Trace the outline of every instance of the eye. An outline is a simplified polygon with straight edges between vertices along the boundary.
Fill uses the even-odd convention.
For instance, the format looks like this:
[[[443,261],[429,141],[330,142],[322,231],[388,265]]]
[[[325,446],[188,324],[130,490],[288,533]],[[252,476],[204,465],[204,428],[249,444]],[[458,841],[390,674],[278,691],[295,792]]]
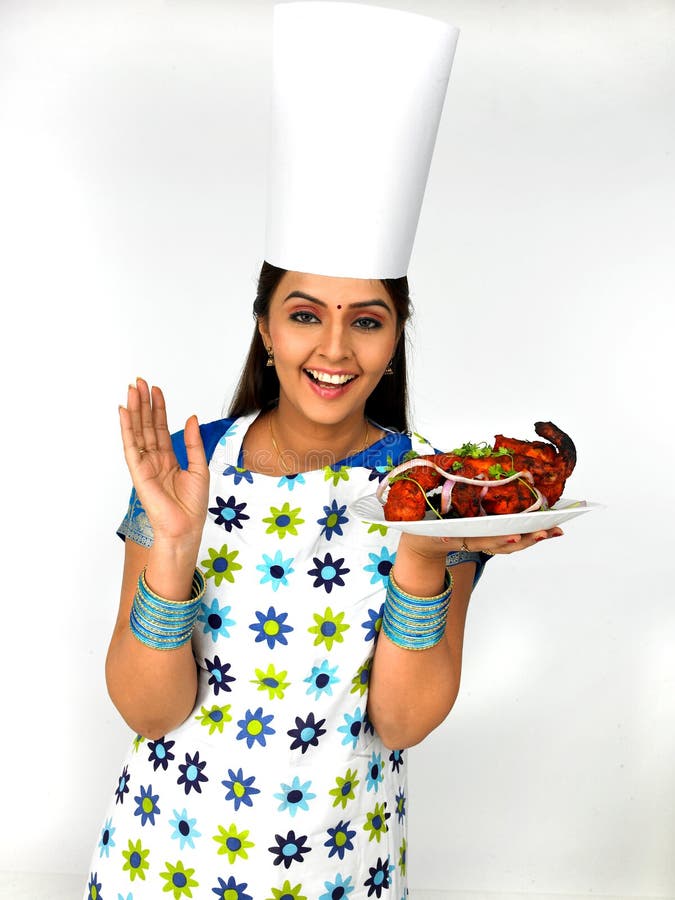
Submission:
[[[382,324],[379,320],[366,316],[358,318],[354,321],[354,325],[361,329],[366,330],[374,330],[382,327]]]
[[[312,324],[319,321],[315,314],[309,311],[303,310],[299,310],[290,314],[289,318],[293,321],[295,321],[301,324]]]

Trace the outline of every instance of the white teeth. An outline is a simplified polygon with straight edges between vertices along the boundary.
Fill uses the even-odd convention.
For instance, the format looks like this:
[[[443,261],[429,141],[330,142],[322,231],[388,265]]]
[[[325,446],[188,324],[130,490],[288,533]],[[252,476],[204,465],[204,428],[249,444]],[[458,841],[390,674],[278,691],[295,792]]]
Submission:
[[[353,379],[355,376],[347,374],[341,375],[325,373],[314,370],[307,370],[310,375],[320,382],[339,385],[344,384]]]

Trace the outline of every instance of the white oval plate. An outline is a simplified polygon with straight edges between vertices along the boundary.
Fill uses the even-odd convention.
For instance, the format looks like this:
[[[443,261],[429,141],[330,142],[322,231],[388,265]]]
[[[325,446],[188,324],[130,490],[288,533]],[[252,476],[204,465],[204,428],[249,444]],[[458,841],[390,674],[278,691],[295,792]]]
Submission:
[[[374,494],[359,499],[348,507],[353,516],[360,518],[368,524],[383,525],[403,532],[433,536],[456,537],[489,537],[516,534],[526,534],[542,529],[549,529],[594,509],[603,508],[601,504],[583,500],[574,500],[562,497],[550,510],[504,515],[498,515],[462,518],[439,519],[429,512],[429,518],[413,521],[388,521],[383,516],[383,506]]]

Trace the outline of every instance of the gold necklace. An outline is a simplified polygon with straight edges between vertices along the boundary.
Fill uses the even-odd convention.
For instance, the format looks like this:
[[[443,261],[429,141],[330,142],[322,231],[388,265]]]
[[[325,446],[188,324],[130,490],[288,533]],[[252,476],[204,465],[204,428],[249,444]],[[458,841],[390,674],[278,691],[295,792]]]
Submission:
[[[276,453],[278,461],[285,475],[292,474],[292,470],[287,467],[274,435],[272,422],[273,414],[271,412],[268,418],[270,437],[272,445]],[[365,419],[365,427],[363,443],[360,449],[347,456],[354,456],[364,452],[368,444],[369,430],[369,422]]]

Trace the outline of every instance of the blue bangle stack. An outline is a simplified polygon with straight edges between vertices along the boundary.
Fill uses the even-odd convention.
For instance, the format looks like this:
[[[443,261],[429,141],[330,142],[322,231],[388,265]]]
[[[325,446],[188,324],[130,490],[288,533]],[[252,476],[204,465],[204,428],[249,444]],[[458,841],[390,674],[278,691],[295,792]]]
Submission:
[[[431,648],[440,642],[444,635],[453,582],[452,575],[446,570],[445,586],[443,592],[433,597],[419,597],[407,593],[400,588],[390,572],[382,621],[382,630],[389,640],[403,649],[420,650]]]
[[[193,629],[205,591],[205,582],[200,570],[195,570],[192,583],[191,598],[187,601],[170,601],[157,595],[147,586],[144,568],[138,579],[138,584],[130,615],[130,624],[132,632],[137,639],[146,645],[155,649],[175,649],[190,641]]]

